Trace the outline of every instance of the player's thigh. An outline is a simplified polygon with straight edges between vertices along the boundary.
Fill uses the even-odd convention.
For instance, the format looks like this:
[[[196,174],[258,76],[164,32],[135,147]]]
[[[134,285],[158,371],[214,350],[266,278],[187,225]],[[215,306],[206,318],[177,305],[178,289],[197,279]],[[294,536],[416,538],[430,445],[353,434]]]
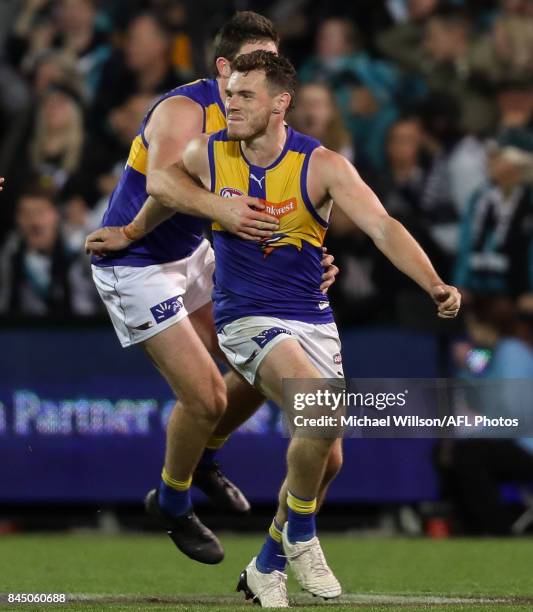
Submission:
[[[189,315],[190,322],[204,345],[210,354],[218,359],[226,362],[226,358],[219,345],[214,322],[213,311],[213,306],[211,301],[200,307]]]
[[[281,406],[283,397],[283,379],[321,379],[322,375],[313,364],[296,338],[285,337],[274,346],[263,359],[258,367],[256,379],[256,387],[267,397]]]
[[[223,378],[204,344],[195,330],[190,320],[186,318],[145,341],[143,345],[147,353],[166,379],[176,394],[185,402],[200,402],[214,405],[215,409],[225,402],[226,390]]]
[[[207,240],[204,240],[190,259],[187,270],[187,290],[183,298],[191,323],[204,344],[210,353],[218,358],[225,359],[218,343],[215,327],[211,297],[213,289],[214,257],[213,251]]]
[[[249,383],[235,369],[231,369],[225,373],[224,378],[227,387],[228,409],[231,405],[234,408],[238,407],[240,412],[246,412],[250,417],[264,401],[264,396]],[[220,347],[214,324],[212,303],[211,302],[191,314],[189,318],[196,332],[211,355],[221,362],[229,364],[226,356]]]

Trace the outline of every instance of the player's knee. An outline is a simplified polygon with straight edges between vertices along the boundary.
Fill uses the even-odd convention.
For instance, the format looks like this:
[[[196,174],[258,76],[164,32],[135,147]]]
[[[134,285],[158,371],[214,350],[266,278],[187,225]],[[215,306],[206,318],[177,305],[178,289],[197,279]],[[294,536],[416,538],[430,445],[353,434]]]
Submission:
[[[226,386],[221,376],[211,381],[211,384],[206,384],[198,393],[192,401],[194,411],[196,416],[210,423],[214,423],[218,422],[226,410],[227,402],[227,397]]]

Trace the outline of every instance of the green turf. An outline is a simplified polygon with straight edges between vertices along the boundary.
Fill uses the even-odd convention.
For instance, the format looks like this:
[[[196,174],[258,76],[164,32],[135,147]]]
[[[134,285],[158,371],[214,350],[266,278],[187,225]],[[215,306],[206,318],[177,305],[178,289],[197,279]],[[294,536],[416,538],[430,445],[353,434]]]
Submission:
[[[249,605],[243,606],[234,593],[239,572],[258,550],[262,538],[221,535],[227,557],[220,566],[210,567],[192,562],[178,552],[166,537],[135,535],[107,536],[88,534],[55,536],[3,536],[0,540],[0,593],[59,593],[82,594],[85,600],[57,606],[48,605],[16,606],[10,609],[61,610],[168,610],[190,611],[203,610],[252,610]],[[370,539],[347,536],[323,536],[321,540],[327,557],[344,588],[347,599],[341,603],[316,606],[317,600],[300,595],[296,584],[290,580],[289,592],[296,597],[297,609],[317,611],[326,607],[339,611],[358,610],[483,610],[496,607],[503,610],[533,610],[533,540],[442,540]],[[431,605],[423,599],[374,601],[374,596],[394,596],[478,598],[501,598],[507,601]],[[6,603],[0,603],[0,610],[9,609]]]

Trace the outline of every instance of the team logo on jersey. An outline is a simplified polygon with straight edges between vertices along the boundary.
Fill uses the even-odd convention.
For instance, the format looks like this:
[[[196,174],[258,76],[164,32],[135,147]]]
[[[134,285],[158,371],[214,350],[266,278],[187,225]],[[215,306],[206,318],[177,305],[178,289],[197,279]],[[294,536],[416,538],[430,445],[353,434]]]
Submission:
[[[263,184],[262,184],[265,179],[265,176],[260,177],[262,178],[258,178],[252,173],[250,173],[249,177],[252,181],[253,180],[259,185],[260,189],[263,189]]]
[[[261,349],[265,347],[269,342],[277,336],[281,334],[293,335],[292,332],[284,328],[278,327],[273,327],[264,330],[256,336],[252,337],[252,339]]]
[[[220,196],[224,198],[229,198],[242,196],[245,194],[239,190],[235,188],[229,187],[223,187],[220,192]]]
[[[150,308],[150,310],[157,324],[164,322],[180,311],[183,306],[183,300],[181,296],[176,296],[163,301],[156,305]]]
[[[333,362],[336,364],[341,364],[342,362],[342,357],[341,353],[336,353],[333,357]]]

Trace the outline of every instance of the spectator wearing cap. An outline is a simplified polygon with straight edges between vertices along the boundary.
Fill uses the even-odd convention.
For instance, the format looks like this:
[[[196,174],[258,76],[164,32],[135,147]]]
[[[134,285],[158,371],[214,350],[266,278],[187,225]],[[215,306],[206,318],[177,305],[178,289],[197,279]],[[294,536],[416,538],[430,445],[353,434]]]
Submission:
[[[79,252],[71,252],[66,245],[62,233],[60,214],[53,200],[53,193],[49,190],[36,186],[25,191],[18,200],[16,207],[16,228],[7,239],[0,254],[0,313],[13,316],[47,316],[60,318],[71,315],[91,315],[97,311],[97,302],[92,282],[90,280],[85,259]]]
[[[465,290],[476,293],[496,293],[518,296],[533,291],[533,203],[531,186],[533,179],[533,140],[528,132],[520,129],[504,132],[489,149],[488,160],[490,183],[474,194],[462,220],[460,242],[460,250],[456,266],[454,283]]]

